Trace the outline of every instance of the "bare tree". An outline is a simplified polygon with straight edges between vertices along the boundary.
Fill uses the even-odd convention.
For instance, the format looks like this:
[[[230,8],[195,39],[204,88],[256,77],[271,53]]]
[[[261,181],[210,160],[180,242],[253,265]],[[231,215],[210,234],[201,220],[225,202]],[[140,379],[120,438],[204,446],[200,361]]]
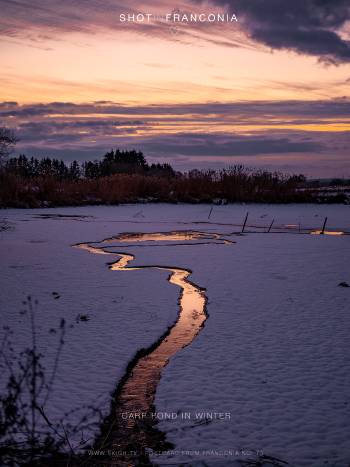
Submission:
[[[5,127],[0,127],[0,165],[4,162],[11,153],[13,151],[14,147],[18,140],[16,136],[15,135],[14,131]]]

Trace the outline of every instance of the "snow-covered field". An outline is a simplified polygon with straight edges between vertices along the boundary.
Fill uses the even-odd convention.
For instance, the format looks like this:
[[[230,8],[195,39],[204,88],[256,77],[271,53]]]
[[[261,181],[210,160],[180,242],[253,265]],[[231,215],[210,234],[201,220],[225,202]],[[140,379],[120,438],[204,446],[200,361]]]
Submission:
[[[152,458],[159,463],[218,466],[239,465],[237,461],[255,457],[255,452],[278,458],[296,467],[348,466],[350,461],[350,306],[350,288],[337,286],[341,282],[350,282],[350,236],[303,234],[304,229],[321,230],[324,218],[328,217],[327,230],[350,231],[350,206],[289,205],[285,206],[259,205],[215,206],[209,220],[210,205],[154,205],[150,204],[109,207],[93,207],[0,211],[0,219],[6,219],[14,228],[0,233],[1,281],[0,305],[2,322],[15,330],[15,345],[21,348],[30,340],[30,327],[26,318],[20,314],[22,302],[28,295],[37,300],[36,319],[40,345],[49,367],[55,354],[55,335],[49,332],[63,316],[69,326],[49,410],[52,418],[83,404],[98,403],[108,411],[109,395],[125,371],[126,366],[138,349],[152,345],[177,318],[179,289],[167,281],[167,272],[159,270],[109,271],[105,264],[111,258],[70,247],[75,243],[99,241],[122,232],[157,232],[188,229],[224,234],[236,244],[180,245],[159,246],[153,242],[142,248],[137,245],[118,249],[136,255],[132,265],[165,265],[192,269],[191,281],[206,289],[208,320],[196,339],[173,358],[165,369],[156,394],[156,409],[160,416],[175,414],[173,419],[160,421],[159,427],[176,447],[174,452]],[[196,413],[224,413],[223,419],[196,420]],[[249,216],[245,235],[231,236],[238,231],[248,210]],[[286,233],[278,233],[280,226],[295,225]],[[79,314],[89,315],[89,321],[75,321]],[[264,233],[274,218],[272,233]],[[54,214],[54,218],[42,218],[47,214]]]

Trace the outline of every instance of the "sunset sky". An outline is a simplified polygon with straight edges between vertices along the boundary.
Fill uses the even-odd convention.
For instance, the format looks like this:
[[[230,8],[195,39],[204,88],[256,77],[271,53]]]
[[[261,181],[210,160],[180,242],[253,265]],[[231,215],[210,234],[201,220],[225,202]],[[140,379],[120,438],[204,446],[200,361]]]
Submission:
[[[147,2],[129,1],[127,7],[115,0],[0,0],[1,13],[0,22],[0,125],[14,128],[20,140],[16,150],[30,155],[59,157],[68,161],[99,158],[112,147],[142,149],[150,162],[169,162],[179,169],[221,167],[238,163],[288,172],[301,172],[313,177],[350,176],[349,138],[350,120],[350,0],[248,0],[201,2],[197,0],[173,3],[161,0]],[[207,22],[165,21],[165,14],[185,14],[235,14],[239,22]],[[153,14],[150,22],[121,22],[119,14]]]

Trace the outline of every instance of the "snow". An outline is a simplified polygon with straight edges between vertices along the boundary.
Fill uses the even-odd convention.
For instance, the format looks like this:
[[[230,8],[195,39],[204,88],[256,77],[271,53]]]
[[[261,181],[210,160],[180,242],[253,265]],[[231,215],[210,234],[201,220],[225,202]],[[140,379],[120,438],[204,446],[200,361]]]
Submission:
[[[230,245],[214,244],[158,247],[151,241],[145,249],[134,245],[124,250],[137,256],[132,265],[166,265],[192,269],[191,281],[206,289],[208,318],[204,328],[193,342],[172,358],[164,371],[156,395],[157,413],[177,413],[174,419],[160,421],[159,427],[176,447],[172,454],[152,457],[159,464],[189,462],[193,465],[239,465],[237,459],[254,458],[255,450],[280,459],[296,467],[347,466],[350,460],[349,430],[350,426],[350,363],[348,352],[350,342],[349,289],[337,286],[341,281],[349,282],[350,236],[299,235],[299,228],[319,230],[327,216],[327,230],[350,231],[349,205],[241,205],[215,206],[209,220],[210,205],[146,205],[0,211],[0,217],[13,224],[14,230],[0,233],[1,279],[0,305],[3,323],[15,329],[16,343],[20,349],[30,338],[30,330],[25,318],[19,314],[23,300],[28,294],[39,301],[36,312],[40,344],[49,367],[54,354],[53,337],[48,331],[63,317],[74,326],[68,330],[54,390],[50,400],[50,418],[82,404],[99,403],[104,410],[108,410],[109,396],[137,350],[153,343],[177,317],[179,289],[167,282],[167,272],[158,270],[110,271],[105,264],[112,259],[70,247],[75,243],[99,241],[122,232],[153,232],[190,229],[222,233],[237,243]],[[204,423],[194,419],[196,411],[225,413],[231,416]],[[248,212],[247,234],[240,236],[229,235],[238,230]],[[39,218],[43,214],[80,215],[93,217]],[[286,223],[296,225],[287,233],[275,233]],[[262,235],[273,219],[276,232]],[[90,321],[76,323],[78,314],[89,315]],[[190,413],[190,421],[180,417],[183,412]],[[51,292],[57,292],[61,298],[55,299]]]

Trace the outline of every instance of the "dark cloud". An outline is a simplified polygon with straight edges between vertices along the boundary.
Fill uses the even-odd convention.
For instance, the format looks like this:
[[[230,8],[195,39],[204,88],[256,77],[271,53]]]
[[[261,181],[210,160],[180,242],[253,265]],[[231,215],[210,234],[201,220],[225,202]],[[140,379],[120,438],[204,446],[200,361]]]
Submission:
[[[144,127],[142,121],[131,121],[127,120],[123,121],[105,120],[89,120],[80,120],[59,122],[55,121],[43,121],[19,123],[17,127],[17,132],[20,136],[21,141],[27,144],[31,142],[38,142],[50,145],[63,143],[64,144],[74,141],[78,141],[83,142],[88,138],[92,139],[101,138],[111,135],[115,135],[134,134],[140,126]]]
[[[18,105],[18,103],[14,101],[3,101],[5,102],[0,102],[0,109],[7,109],[11,108],[19,106]]]
[[[139,120],[127,120],[123,121],[105,120],[102,119],[98,120],[93,120],[89,119],[87,120],[79,120],[59,122],[55,121],[49,122],[46,121],[42,122],[26,122],[19,125],[19,130],[23,132],[25,131],[29,133],[46,133],[63,131],[68,129],[75,131],[92,129],[94,131],[101,131],[102,133],[109,129],[109,130],[113,130],[118,127],[131,126],[142,126],[143,122]]]
[[[281,137],[278,133],[249,135],[249,136],[229,134],[181,133],[173,135],[156,135],[149,137],[134,138],[122,137],[113,145],[103,144],[103,139],[98,141],[96,145],[84,145],[79,134],[64,132],[45,135],[45,139],[40,139],[40,134],[27,138],[25,144],[25,152],[30,155],[71,154],[69,159],[78,158],[85,160],[91,158],[99,158],[111,147],[115,147],[142,150],[149,157],[156,159],[179,161],[194,157],[199,158],[224,158],[233,159],[239,156],[257,156],[267,154],[309,153],[320,152],[324,149],[325,145],[311,140],[305,141],[302,136],[294,134],[289,137],[285,135]],[[32,144],[40,142],[37,146]]]
[[[206,135],[202,134],[177,134],[176,136],[164,137],[160,137],[150,142],[144,142],[142,146],[146,152],[153,154],[165,154],[169,157],[176,155],[191,156],[230,157],[269,154],[302,153],[319,151],[323,148],[321,144],[314,142],[292,141],[288,138],[280,138],[258,135],[243,136],[215,134]]]
[[[216,4],[227,7],[238,16],[244,28],[252,39],[274,49],[287,49],[302,54],[317,56],[320,60],[330,63],[342,63],[350,61],[350,41],[342,38],[339,31],[350,18],[350,0],[267,0],[214,0]]]
[[[217,102],[196,104],[151,105],[147,106],[128,106],[110,102],[104,103],[99,102],[82,104],[77,104],[66,102],[56,102],[45,104],[37,104],[19,105],[15,103],[6,103],[0,104],[0,119],[13,118],[45,117],[52,115],[83,115],[96,114],[129,116],[134,115],[169,115],[181,117],[185,115],[216,116],[237,118],[242,117],[251,119],[255,117],[269,120],[272,116],[311,117],[319,118],[332,117],[348,117],[350,113],[350,100],[344,97],[339,99],[312,101],[303,101],[299,100],[289,101],[240,101],[232,103],[221,103]]]

